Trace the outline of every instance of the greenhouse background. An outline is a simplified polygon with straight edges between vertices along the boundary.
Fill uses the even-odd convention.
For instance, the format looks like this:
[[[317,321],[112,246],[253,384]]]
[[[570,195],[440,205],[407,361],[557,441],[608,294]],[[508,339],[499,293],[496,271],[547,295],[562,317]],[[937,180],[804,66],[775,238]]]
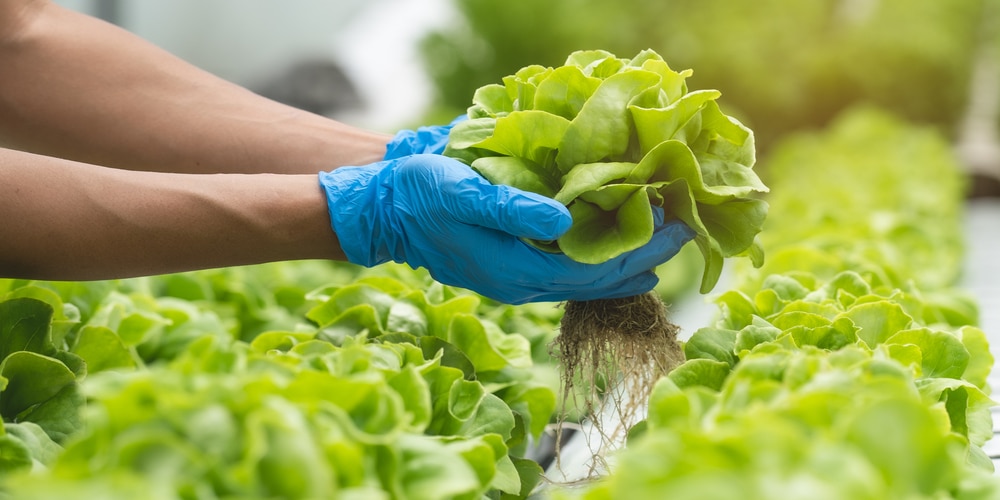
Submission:
[[[465,110],[475,89],[529,64],[558,65],[574,50],[598,48],[622,55],[653,47],[678,69],[696,68],[693,87],[722,89],[735,115],[754,129],[761,154],[774,139],[792,131],[821,127],[852,104],[871,103],[917,123],[933,125],[956,145],[966,167],[987,178],[973,188],[995,192],[997,173],[998,62],[998,7],[990,0],[961,0],[947,4],[930,2],[910,3],[891,0],[830,0],[794,6],[775,1],[740,6],[718,0],[708,2],[633,0],[613,5],[593,0],[555,1],[541,5],[521,0],[499,4],[488,1],[450,0],[298,1],[282,6],[271,2],[118,0],[61,0],[62,5],[111,20],[204,69],[259,92],[361,126],[392,132],[403,126],[446,120]]]
[[[447,122],[466,111],[476,90],[532,64],[559,67],[575,49],[602,49],[626,57],[653,48],[676,70],[691,68],[690,87],[721,90],[720,106],[755,132],[758,174],[771,188],[762,269],[727,260],[722,279],[710,294],[698,294],[701,261],[692,245],[660,269],[659,291],[680,328],[688,361],[658,385],[650,399],[647,419],[616,442],[605,444],[581,414],[561,415],[558,371],[546,348],[558,331],[561,310],[553,304],[503,305],[469,292],[432,283],[424,272],[393,265],[366,270],[332,262],[291,262],[86,284],[0,280],[0,333],[46,330],[52,338],[33,347],[54,383],[50,388],[27,385],[12,361],[0,397],[6,432],[0,439],[0,498],[52,498],[74,492],[93,498],[132,498],[155,490],[160,498],[644,498],[654,495],[682,498],[1000,498],[1000,414],[990,398],[1000,384],[1000,258],[1000,0],[824,0],[815,2],[692,0],[366,0],[266,2],[258,0],[61,0],[62,5],[106,19],[223,78],[290,105],[381,132]],[[553,428],[566,418],[562,456],[555,458]],[[23,352],[0,343],[0,355],[12,359]]]

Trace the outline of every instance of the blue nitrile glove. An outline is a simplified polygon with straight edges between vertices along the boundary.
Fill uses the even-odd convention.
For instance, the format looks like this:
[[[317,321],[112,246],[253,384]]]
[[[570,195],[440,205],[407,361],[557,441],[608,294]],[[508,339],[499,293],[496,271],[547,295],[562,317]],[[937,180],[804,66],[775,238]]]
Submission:
[[[443,156],[426,154],[385,161],[365,166],[345,167],[319,174],[320,183],[326,193],[332,226],[350,263],[371,267],[390,260],[426,269],[441,283],[466,288],[502,302],[515,304],[537,301],[558,301],[624,297],[650,291],[658,281],[652,269],[672,257],[695,233],[684,224],[676,221],[658,225],[649,244],[602,264],[581,264],[561,254],[543,252],[520,239],[554,240],[565,232],[573,222],[567,208],[551,199],[504,185],[492,185],[462,162]]]
[[[420,127],[415,130],[402,130],[396,133],[392,140],[387,145],[384,161],[416,154],[441,154],[447,144],[450,131],[455,124],[468,118],[466,115],[460,115],[447,125],[439,126],[430,126]]]

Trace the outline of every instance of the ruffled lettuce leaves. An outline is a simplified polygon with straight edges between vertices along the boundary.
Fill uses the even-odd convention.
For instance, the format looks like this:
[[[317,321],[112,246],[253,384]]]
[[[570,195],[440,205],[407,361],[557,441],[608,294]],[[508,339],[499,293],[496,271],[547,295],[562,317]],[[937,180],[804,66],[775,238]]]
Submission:
[[[664,208],[666,220],[680,219],[697,233],[695,240],[705,263],[700,292],[708,293],[720,278],[724,257],[748,256],[756,267],[762,264],[764,254],[756,238],[767,214],[767,203],[756,196],[769,191],[754,171],[755,155],[752,131],[720,110],[716,100],[722,95],[717,90],[688,90],[685,80],[692,71],[676,72],[653,50],[645,50],[632,59],[621,59],[606,51],[581,51],[571,54],[562,67],[528,66],[502,79],[503,83],[484,86],[476,92],[466,120],[453,127],[445,154],[464,161],[490,181],[549,196],[566,205],[575,221],[570,231],[554,242],[532,242],[541,249],[562,253],[582,263],[601,263],[648,243],[654,231],[650,204]]]

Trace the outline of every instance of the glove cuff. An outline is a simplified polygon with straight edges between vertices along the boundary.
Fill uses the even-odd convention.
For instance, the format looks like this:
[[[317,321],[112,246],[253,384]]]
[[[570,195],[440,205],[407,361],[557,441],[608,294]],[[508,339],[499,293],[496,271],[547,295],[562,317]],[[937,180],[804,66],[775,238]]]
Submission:
[[[337,236],[341,247],[349,262],[367,267],[371,267],[392,260],[388,247],[381,242],[385,239],[384,222],[385,215],[380,202],[379,189],[385,189],[380,182],[379,173],[389,165],[385,161],[369,165],[340,167],[330,172],[319,172],[319,184],[325,191],[332,229]]]

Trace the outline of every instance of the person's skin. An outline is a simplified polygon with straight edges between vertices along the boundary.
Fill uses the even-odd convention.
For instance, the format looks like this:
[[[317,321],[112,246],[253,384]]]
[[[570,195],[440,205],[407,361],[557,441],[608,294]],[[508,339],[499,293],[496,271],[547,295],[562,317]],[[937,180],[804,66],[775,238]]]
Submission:
[[[0,277],[69,280],[106,279],[263,262],[314,258],[345,259],[331,228],[325,199],[315,173],[345,165],[362,165],[381,160],[391,136],[357,128],[273,102],[186,63],[134,35],[102,21],[38,0],[1,0],[0,5]]]

